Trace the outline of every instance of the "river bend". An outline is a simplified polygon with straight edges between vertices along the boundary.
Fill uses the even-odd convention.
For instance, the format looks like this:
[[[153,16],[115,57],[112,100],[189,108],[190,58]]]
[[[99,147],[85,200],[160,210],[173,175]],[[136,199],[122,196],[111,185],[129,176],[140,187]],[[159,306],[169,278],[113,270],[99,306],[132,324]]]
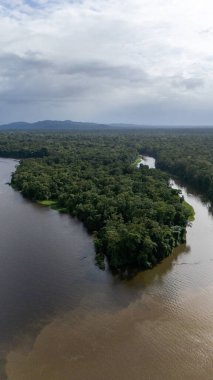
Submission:
[[[196,214],[195,220],[187,232],[187,243],[174,250],[173,254],[153,269],[139,274],[132,280],[122,282],[108,271],[100,271],[95,265],[94,258],[95,254],[92,240],[83,227],[81,223],[68,216],[32,203],[28,201],[6,184],[17,163],[13,160],[0,159],[0,321],[1,353],[0,378],[10,380],[142,380],[212,380],[213,370],[213,218],[206,205],[195,195],[187,192],[186,188],[181,188],[187,202],[193,206]],[[146,157],[146,162],[150,167],[154,167],[154,159]]]

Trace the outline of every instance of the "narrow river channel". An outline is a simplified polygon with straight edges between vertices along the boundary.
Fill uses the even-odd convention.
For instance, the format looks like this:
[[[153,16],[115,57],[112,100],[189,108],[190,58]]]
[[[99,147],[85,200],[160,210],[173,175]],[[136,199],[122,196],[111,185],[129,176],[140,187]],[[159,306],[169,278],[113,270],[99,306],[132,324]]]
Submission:
[[[201,380],[209,380],[213,377],[213,217],[208,211],[208,206],[202,203],[198,196],[187,193],[186,188],[181,188],[185,198],[195,208],[196,218],[187,232],[187,244],[176,248],[172,255],[152,270],[138,274],[133,280],[121,281],[108,271],[101,271],[95,266],[93,243],[81,223],[56,211],[29,202],[6,184],[17,163],[13,160],[0,159],[0,330],[1,366],[0,379],[15,380],[169,380]],[[154,167],[154,159],[146,157],[146,162],[150,167]]]

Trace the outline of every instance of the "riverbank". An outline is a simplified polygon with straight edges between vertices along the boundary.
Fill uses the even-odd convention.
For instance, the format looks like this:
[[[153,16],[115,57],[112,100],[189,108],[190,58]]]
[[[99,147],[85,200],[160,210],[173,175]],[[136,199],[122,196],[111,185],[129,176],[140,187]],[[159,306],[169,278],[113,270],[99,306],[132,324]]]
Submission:
[[[68,213],[68,211],[65,207],[61,207],[59,203],[57,202],[59,201],[49,200],[38,200],[37,203],[42,206],[47,207],[49,207],[60,212],[64,213]]]

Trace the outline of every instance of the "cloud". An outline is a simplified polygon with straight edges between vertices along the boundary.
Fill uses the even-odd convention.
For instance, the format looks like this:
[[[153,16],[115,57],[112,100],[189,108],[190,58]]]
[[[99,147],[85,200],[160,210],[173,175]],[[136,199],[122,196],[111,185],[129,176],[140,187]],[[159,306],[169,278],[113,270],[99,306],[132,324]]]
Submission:
[[[111,122],[115,116],[121,121],[143,123],[145,119],[151,123],[155,120],[172,123],[176,115],[172,116],[176,109],[181,110],[181,124],[193,120],[193,111],[199,108],[204,122],[208,124],[213,123],[210,105],[213,81],[212,76],[213,62],[210,56],[213,41],[211,17],[213,6],[209,0],[188,0],[184,3],[173,0],[90,0],[73,1],[43,0],[38,1],[6,0],[1,2],[0,11],[1,34],[0,39],[1,48],[0,63],[0,100],[1,122],[15,120],[18,114],[22,120],[34,120],[44,118],[65,118]],[[26,111],[26,103],[30,110]],[[190,108],[185,107],[186,101]]]
[[[195,90],[199,88],[204,86],[205,82],[203,78],[199,78],[193,77],[186,78],[179,76],[179,77],[177,76],[173,78],[172,83],[177,87],[182,87],[188,90]]]
[[[117,80],[121,80],[125,82],[148,82],[148,75],[141,69],[137,67],[131,66],[119,65],[111,64],[107,62],[95,61],[81,63],[83,62],[77,62],[75,63],[71,62],[68,64],[65,63],[61,68],[59,67],[60,72],[65,74],[72,75],[77,75],[75,74],[84,75],[90,77],[95,77],[99,78],[99,77]]]

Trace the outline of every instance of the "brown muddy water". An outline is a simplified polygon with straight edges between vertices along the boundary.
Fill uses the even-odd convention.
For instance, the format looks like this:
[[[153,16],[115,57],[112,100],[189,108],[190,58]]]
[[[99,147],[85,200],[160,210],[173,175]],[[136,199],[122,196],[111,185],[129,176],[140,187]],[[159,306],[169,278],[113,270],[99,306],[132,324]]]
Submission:
[[[186,200],[195,208],[196,218],[187,233],[187,244],[177,248],[172,255],[152,270],[138,274],[133,280],[122,281],[112,276],[108,270],[104,272],[95,267],[94,248],[91,238],[79,222],[58,212],[29,202],[6,184],[17,163],[13,160],[1,159],[0,164],[0,345],[1,352],[0,380],[146,380],[213,379],[213,218],[205,204],[196,195],[188,194],[186,189],[182,189]],[[154,159],[146,158],[147,163],[154,168]]]

